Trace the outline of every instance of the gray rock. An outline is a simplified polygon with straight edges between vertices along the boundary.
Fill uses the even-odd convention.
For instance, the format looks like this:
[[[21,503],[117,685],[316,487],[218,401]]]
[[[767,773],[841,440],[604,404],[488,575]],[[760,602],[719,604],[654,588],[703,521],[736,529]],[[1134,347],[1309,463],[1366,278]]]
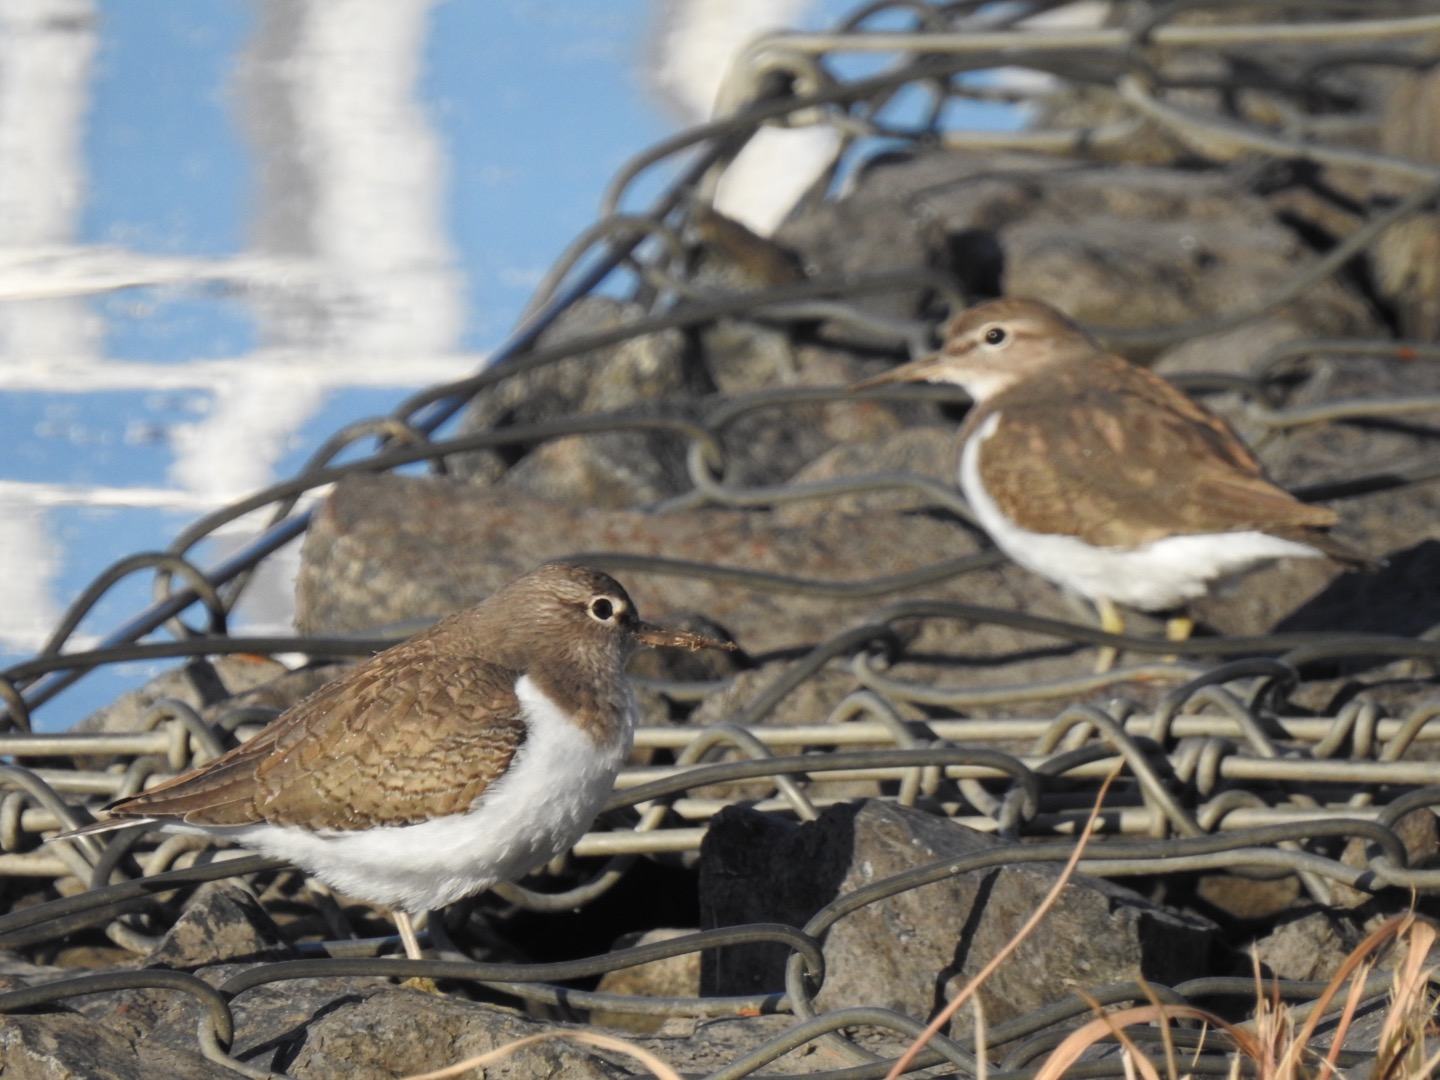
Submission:
[[[232,999],[236,1028],[231,1055],[245,1064],[311,1080],[402,1077],[445,1067],[527,1036],[556,1028],[493,1005],[393,986],[372,977],[285,980],[256,987]],[[75,999],[85,1015],[67,1011],[33,1015],[0,1015],[0,1059],[7,1071],[21,1062],[32,1069],[15,1075],[43,1078],[78,1077],[229,1077],[234,1073],[203,1058],[195,1040],[199,1005],[188,994],[143,988]],[[521,1050],[508,1061],[487,1067],[485,1076],[523,1078],[563,1075],[599,1080],[624,1074],[581,1046],[563,1041],[548,1041]],[[242,964],[203,969],[199,974],[216,985],[244,968]]]
[[[746,570],[835,581],[858,580],[915,568],[978,549],[974,535],[951,522],[907,515],[829,516],[803,529],[777,524],[766,511],[711,509],[652,514],[626,510],[579,511],[502,486],[483,488],[448,480],[394,476],[357,476],[340,483],[318,512],[306,539],[298,585],[297,622],[304,632],[337,632],[444,612],[481,599],[503,583],[543,561],[588,552],[613,552],[699,561]],[[667,612],[698,611],[730,631],[740,645],[752,653],[825,639],[874,606],[873,598],[840,600],[691,575],[616,571],[647,618],[662,619]],[[957,597],[973,593],[972,581],[928,587],[925,594]]]
[[[815,823],[796,826],[733,806],[713,821],[701,853],[702,926],[721,926],[754,921],[780,921],[800,925],[829,901],[890,875],[943,858],[987,850],[1001,842],[947,820],[881,801],[829,807]],[[1037,907],[1059,873],[1059,864],[1016,863],[965,873],[870,904],[835,923],[825,941],[827,975],[815,1003],[820,1009],[879,1004],[926,1020],[1000,951]],[[1204,973],[1217,930],[1205,921],[1155,905],[1125,888],[1081,875],[1073,879],[1041,924],[985,984],[981,994],[988,1023],[999,1023],[1064,996],[1069,991],[1143,977],[1166,985]],[[706,992],[748,994],[782,987],[784,950],[756,945],[706,954],[701,974]],[[969,1019],[956,1018],[956,1031],[968,1027]]]
[[[655,1034],[631,1036],[632,1041],[655,1053],[685,1076],[704,1076],[729,1065],[767,1041],[780,1036],[794,1024],[794,1019],[786,1014],[705,1019],[677,1018],[668,1022]],[[812,1048],[808,1047],[795,1054],[788,1055],[766,1065],[762,1071],[766,1074],[804,1073],[817,1071],[816,1058],[808,1056]],[[839,1066],[832,1056],[830,1067]]]
[[[815,673],[779,700],[773,708],[752,718],[760,723],[776,726],[822,723],[846,695],[857,689],[859,685],[851,673],[837,669],[826,669]],[[689,724],[699,727],[738,723],[751,705],[789,671],[789,663],[780,661],[737,674],[721,691],[707,695],[689,718]]]
[[[1275,978],[1291,980],[1329,980],[1338,972],[1349,952],[1359,944],[1361,935],[1353,924],[1343,916],[1326,911],[1311,911],[1298,917],[1283,919],[1275,929],[1255,943],[1255,955]]]
[[[879,439],[843,443],[814,459],[790,479],[793,484],[801,485],[890,472],[911,473],[954,488],[960,459],[957,423],[907,426]],[[895,513],[922,511],[929,506],[924,495],[911,489],[891,488],[850,494],[830,499],[781,503],[774,512],[777,520],[788,525],[805,526],[831,513],[859,515],[885,511]]]
[[[782,484],[813,460],[839,444],[869,441],[898,432],[905,418],[935,419],[934,408],[923,406],[885,409],[838,391],[877,369],[851,354],[819,346],[807,345],[797,348],[797,369],[785,382],[792,388],[819,387],[837,391],[835,399],[800,403],[774,399],[778,404],[742,413],[725,424],[719,432],[725,453],[724,480],[731,486]]]
[[[940,238],[923,202],[898,192],[876,177],[883,175],[887,181],[894,172],[887,167],[869,170],[845,198],[824,203],[783,223],[775,234],[777,241],[798,252],[812,277],[854,277],[894,270],[928,269],[935,261],[935,244]],[[860,297],[852,301],[861,309],[887,318],[902,319],[919,316],[929,290],[919,286],[906,290],[897,290]]]
[[[250,891],[237,881],[223,880],[204,884],[195,893],[176,922],[144,961],[144,966],[188,970],[220,963],[242,963],[295,958],[294,954],[274,922]]]
[[[1248,193],[1229,175],[1136,167],[1099,170],[1067,169],[1044,179],[1042,201],[1021,219],[998,230],[1007,258],[1006,293],[1044,297],[1080,320],[1100,326],[1158,327],[1242,312],[1284,284],[1317,256],[1276,220],[1265,201]],[[1293,328],[1292,336],[1378,332],[1379,328],[1361,297],[1330,281],[1308,290],[1304,302],[1281,309]]]
[[[646,335],[505,378],[479,394],[465,415],[464,432],[493,431],[579,416],[699,419],[715,387],[730,395],[815,386],[844,387],[865,373],[865,363],[846,351],[793,342],[788,330],[736,317],[696,323],[688,340],[678,331]],[[467,479],[504,483],[569,505],[588,507],[649,505],[692,487],[687,464],[688,437],[662,431],[630,432],[621,430],[558,437],[534,443],[473,451],[452,457],[455,473]],[[728,420],[718,433],[725,448],[724,476],[731,485],[780,483],[813,457],[843,440],[872,437],[894,429],[894,415],[843,398],[836,401],[785,405],[786,423],[776,424],[774,408],[747,412]],[[754,291],[804,277],[774,244],[747,233],[737,246],[734,234],[739,226],[711,214],[695,231],[705,236],[694,277],[697,285],[717,292]],[[593,296],[574,305],[540,341],[544,348],[615,329],[641,316],[640,308]]]
[[[676,330],[633,338],[504,379],[476,396],[466,413],[461,430],[475,432],[538,424],[588,413],[652,414],[661,399],[692,397],[709,389],[704,373],[686,358],[683,336]],[[688,489],[684,437],[662,432],[607,432],[603,434],[565,437],[530,446],[510,446],[461,454],[452,459],[457,474],[471,479],[507,482],[526,490],[579,505],[623,505],[651,502]],[[573,306],[541,339],[540,346],[548,348],[617,328],[642,316],[642,309],[602,297],[590,297]]]
[[[1395,1029],[1389,1030],[1393,1017],[1389,1002],[1373,1000],[1368,1006],[1362,1006],[1344,1033],[1342,1047],[1348,1052],[1373,1055],[1344,1070],[1345,1080],[1386,1080],[1397,1077],[1423,1076],[1427,1071],[1425,1067],[1440,1051],[1440,1039],[1436,1038],[1432,1010],[1422,1004],[1407,1020],[1396,1021]],[[1316,1040],[1317,1049],[1325,1049],[1334,1039],[1334,1032],[1325,1029],[1329,1026],[1322,1024]]]
[[[642,997],[697,997],[700,992],[700,953],[692,952],[661,960],[609,972],[602,976],[596,989],[601,992]],[[592,1024],[610,1029],[646,1033],[658,1031],[666,1023],[667,1017],[621,1012],[597,1011],[591,1013],[589,1019]],[[616,950],[672,940],[696,933],[693,929],[656,928],[647,931],[626,935],[615,943]]]
[[[297,1080],[340,1080],[388,1080],[449,1066],[553,1027],[524,1019],[510,1010],[407,990],[374,988],[339,1000],[306,1026],[301,1036],[275,1064]],[[503,1061],[484,1067],[486,1080],[545,1080],[560,1076],[582,1080],[607,1080],[627,1074],[577,1044],[555,1039],[525,1047]]]
[[[208,722],[217,721],[230,711],[238,709],[257,710],[256,719],[248,722],[257,723],[261,711],[268,711],[276,715],[295,704],[340,674],[349,661],[340,660],[335,662],[320,662],[291,670],[282,670],[277,676],[250,689],[238,691],[223,701],[209,707],[201,713]]]
[[[26,1015],[0,1015],[0,1070],[7,1080],[150,1080],[161,1075],[179,1080],[229,1080],[237,1074],[203,1058],[197,1047],[189,1054],[164,1048],[142,1047],[86,1017],[70,1012]]]

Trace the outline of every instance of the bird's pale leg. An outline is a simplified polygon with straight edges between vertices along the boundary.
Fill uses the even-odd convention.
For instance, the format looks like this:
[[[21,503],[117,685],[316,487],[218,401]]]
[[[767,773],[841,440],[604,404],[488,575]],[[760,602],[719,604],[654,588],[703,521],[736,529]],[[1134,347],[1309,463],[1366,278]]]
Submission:
[[[413,922],[408,912],[396,908],[394,912],[394,920],[405,948],[407,958],[413,960],[421,960],[425,959],[419,944]],[[435,980],[429,977],[416,976],[408,979],[399,985],[403,988],[438,995],[442,994]]]
[[[410,914],[404,910],[396,909],[393,913],[396,925],[405,948],[407,959],[418,960],[424,959]]]
[[[1166,636],[1167,640],[1178,644],[1189,640],[1195,625],[1195,619],[1187,614],[1174,616],[1168,619],[1166,623]],[[1162,659],[1167,662],[1175,662],[1179,659],[1178,654],[1167,654]]]
[[[1094,601],[1101,629],[1110,634],[1122,634],[1125,629],[1124,621],[1113,601],[1103,600]],[[1102,646],[1098,652],[1094,669],[1096,674],[1105,674],[1113,668],[1118,657],[1118,648],[1111,646]]]
[[[1167,620],[1166,627],[1166,636],[1167,640],[1178,643],[1189,640],[1195,625],[1195,621],[1190,615],[1177,615]]]

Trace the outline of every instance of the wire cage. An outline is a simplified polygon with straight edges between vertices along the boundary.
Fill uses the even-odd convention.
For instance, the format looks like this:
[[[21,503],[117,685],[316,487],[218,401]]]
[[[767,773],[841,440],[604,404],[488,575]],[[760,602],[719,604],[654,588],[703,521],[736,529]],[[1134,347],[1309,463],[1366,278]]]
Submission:
[[[930,1019],[884,1008],[823,1007],[826,934],[855,909],[983,866],[1064,862],[1107,775],[1120,768],[1080,867],[1090,875],[1151,883],[1228,873],[1285,878],[1320,909],[1366,902],[1387,913],[1439,886],[1432,807],[1440,801],[1440,706],[1423,537],[1399,536],[1362,600],[1370,617],[1351,625],[1200,636],[1180,646],[1142,632],[1115,637],[1060,609],[967,601],[970,584],[1005,561],[978,537],[949,471],[853,467],[823,477],[767,477],[748,456],[757,440],[816,424],[817,409],[861,407],[840,380],[794,380],[731,392],[718,388],[519,422],[459,422],[490,394],[546,392],[543,373],[565,363],[612,364],[625,343],[677,332],[699,349],[715,327],[848,351],[858,371],[926,349],[937,317],[984,294],[984,251],[925,195],[906,194],[918,237],[941,238],[911,265],[820,267],[740,230],[739,277],[712,274],[696,251],[714,250],[716,189],[759,133],[819,129],[832,133],[833,156],[790,220],[841,206],[895,161],[985,160],[1015,190],[1014,154],[1112,185],[1121,170],[1223,178],[1298,220],[1295,190],[1328,203],[1328,234],[1269,289],[1159,325],[1118,310],[1096,330],[1115,348],[1147,361],[1196,338],[1240,334],[1280,310],[1333,304],[1323,290],[1349,289],[1373,327],[1251,343],[1233,369],[1178,377],[1192,392],[1231,395],[1252,443],[1305,433],[1343,448],[1402,435],[1414,452],[1313,478],[1302,495],[1343,501],[1346,514],[1427,512],[1440,392],[1423,392],[1437,347],[1424,259],[1387,270],[1433,230],[1440,160],[1419,134],[1440,32],[1440,9],[1428,4],[1121,4],[1092,26],[1049,24],[1073,4],[1025,0],[1013,3],[865,4],[827,33],[777,33],[755,42],[736,60],[716,119],[670,138],[624,165],[602,199],[600,216],[547,275],[517,327],[483,370],[340,430],[300,473],[187,526],[166,551],[122,558],[76,601],[44,650],[0,677],[6,728],[0,735],[0,872],[7,882],[0,947],[55,950],[71,934],[94,929],[141,955],[164,928],[135,917],[155,896],[219,877],[278,872],[271,860],[156,836],[45,843],[47,835],[85,822],[84,810],[214,757],[275,713],[245,694],[197,705],[170,694],[138,710],[128,730],[33,733],[31,716],[96,667],[142,658],[183,664],[259,655],[327,661],[366,655],[395,636],[318,631],[266,638],[229,633],[227,621],[257,566],[315,524],[319,497],[367,476],[464,473],[463,457],[490,451],[509,464],[548,445],[625,434],[666,438],[675,488],[643,508],[663,537],[667,514],[698,510],[874,514],[972,539],[901,570],[830,572],[822,562],[679,556],[617,546],[574,552],[632,581],[684,584],[776,611],[803,604],[826,633],[758,645],[738,631],[753,668],[640,674],[641,694],[684,722],[645,724],[602,819],[574,850],[595,872],[497,889],[511,909],[544,914],[592,906],[647,859],[692,869],[715,817],[736,806],[804,823],[861,796],[944,816],[996,839],[981,853],[929,863],[835,898],[800,927],[748,923],[550,965],[377,959],[330,939],[301,960],[252,965],[216,985],[182,971],[119,968],[0,991],[0,1012],[110,991],[163,986],[199,1000],[201,1052],[247,1076],[271,1073],[233,1053],[237,997],[262,985],[330,976],[417,975],[472,981],[537,1004],[664,1017],[784,1016],[789,1022],[708,1076],[758,1076],[790,1050],[819,1043],[850,1064],[828,1066],[835,1077],[884,1076],[892,1061],[854,1034],[866,1027],[908,1040]],[[636,997],[562,985],[652,960],[755,942],[777,943],[790,956],[782,983],[761,994]],[[935,1037],[914,1064],[968,1075],[1021,1075],[1058,1036],[1093,1017],[1091,1003],[1060,989],[1049,1007],[993,1025],[981,1050],[972,1036]],[[156,598],[88,649],[66,648],[75,626],[117,580],[153,575]],[[951,429],[963,393],[907,387],[864,399]],[[1133,984],[1106,989],[1101,1005],[1163,993],[1190,1005],[1253,989],[1253,980],[1214,977],[1146,992]],[[268,521],[246,546],[209,566],[194,552],[223,524],[262,510]],[[625,318],[565,335],[553,330],[597,295],[624,306]],[[1016,107],[1025,123],[1001,132],[956,124],[975,101]],[[1293,389],[1324,365],[1361,374],[1299,401]],[[997,629],[1012,647],[977,657],[973,638],[935,628]],[[1324,988],[1301,981],[1276,983],[1283,998],[1314,1008]],[[1218,1036],[1190,1065],[1228,1071],[1231,1046]],[[1096,675],[1087,660],[1096,645],[1121,646],[1127,662]],[[1367,372],[1423,372],[1402,392]],[[1409,100],[1410,135],[1393,135],[1396,96]],[[644,206],[631,192],[656,173],[667,181]],[[1429,842],[1400,827],[1405,819],[1430,822]],[[1371,976],[1364,993],[1384,996],[1387,976]],[[1086,1067],[1121,1076],[1118,1056]]]

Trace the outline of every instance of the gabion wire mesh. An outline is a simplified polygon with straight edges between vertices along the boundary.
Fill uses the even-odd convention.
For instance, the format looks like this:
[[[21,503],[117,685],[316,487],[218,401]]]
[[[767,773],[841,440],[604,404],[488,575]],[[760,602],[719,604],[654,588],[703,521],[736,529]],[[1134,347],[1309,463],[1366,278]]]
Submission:
[[[1120,153],[1143,125],[1155,125],[1201,152],[1358,169],[1392,179],[1406,189],[1280,290],[1225,319],[1232,326],[1305,293],[1391,229],[1432,206],[1440,190],[1436,166],[1327,140],[1306,93],[1338,50],[1364,51],[1367,66],[1408,71],[1435,61],[1419,43],[1440,31],[1440,10],[1424,4],[1310,6],[1275,4],[1257,20],[1230,19],[1234,4],[1157,4],[1123,26],[1045,31],[1020,25],[1022,18],[1062,4],[869,4],[828,34],[776,34],[752,45],[730,79],[730,113],[668,140],[625,166],[602,201],[602,216],[549,275],[521,324],[480,374],[405,400],[391,414],[341,430],[299,474],[188,526],[167,550],[120,559],[74,604],[44,650],[0,677],[8,732],[0,735],[0,876],[51,884],[61,898],[0,916],[0,947],[26,948],[93,925],[140,949],[150,942],[123,918],[158,891],[278,864],[177,839],[144,849],[131,837],[42,845],[44,835],[82,823],[73,807],[137,792],[153,773],[177,771],[219,754],[233,734],[266,718],[252,709],[225,710],[212,728],[184,701],[161,700],[133,734],[33,734],[30,716],[95,667],[129,660],[259,653],[328,658],[365,655],[382,639],[235,636],[226,623],[255,566],[307,529],[312,496],[350,474],[393,470],[483,447],[648,426],[689,439],[690,505],[748,506],[906,488],[939,511],[970,519],[956,491],[918,476],[881,475],[800,486],[747,487],[726,481],[723,434],[740,416],[842,397],[845,389],[784,389],[710,402],[701,415],[581,416],[529,427],[451,435],[446,427],[478,392],[521,373],[633,336],[735,316],[784,325],[821,316],[916,349],[928,328],[883,320],[852,305],[857,296],[916,282],[917,275],[877,274],[724,294],[689,284],[675,259],[685,225],[739,146],[767,123],[830,124],[845,136],[838,172],[882,142],[1071,154]],[[1293,873],[1321,904],[1338,888],[1434,890],[1440,870],[1411,867],[1394,823],[1440,801],[1440,693],[1415,693],[1396,710],[1363,693],[1319,715],[1293,700],[1318,667],[1405,661],[1428,684],[1440,649],[1433,637],[1334,633],[1195,640],[1184,663],[1158,659],[1171,645],[1013,611],[893,595],[995,565],[1001,556],[986,550],[895,578],[843,583],[605,551],[600,560],[616,571],[693,574],[784,595],[842,595],[874,601],[871,615],[817,645],[720,727],[641,728],[637,752],[667,751],[670,761],[626,768],[603,821],[575,853],[610,860],[591,880],[558,895],[505,885],[505,899],[539,911],[580,908],[608,890],[638,856],[684,857],[697,851],[710,818],[735,799],[704,794],[716,784],[745,782],[752,806],[806,822],[866,781],[900,804],[924,806],[1005,841],[989,855],[924,867],[836,900],[804,927],[744,926],[556,965],[516,965],[330,957],[255,967],[217,988],[177,971],[116,971],[0,994],[0,1011],[111,989],[164,985],[201,1001],[200,1044],[211,1059],[255,1075],[231,1055],[234,997],[264,983],[329,974],[417,974],[477,980],[525,998],[617,1011],[727,1017],[773,1009],[794,1014],[793,1028],[710,1077],[753,1077],[790,1048],[821,1038],[860,1053],[843,1031],[866,1024],[914,1035],[920,1022],[886,1009],[817,1010],[826,929],[856,907],[984,863],[1063,860],[1101,780],[1120,759],[1125,779],[1107,801],[1106,838],[1086,854],[1083,870],[1119,878],[1249,867]],[[1067,677],[1044,685],[944,686],[888,669],[895,623],[908,619],[998,621],[1067,642],[1116,645],[1157,656],[1116,674]],[[760,939],[794,950],[785,986],[762,996],[640,999],[561,988],[560,983],[664,956]],[[1117,120],[1097,127],[985,132],[948,127],[950,101],[1060,92],[1103,89],[1117,105]],[[1218,104],[1195,107],[1164,63],[1187,48],[1243,56],[1248,76],[1292,109],[1291,124],[1268,128]],[[1254,420],[1267,429],[1422,416],[1440,399],[1337,400],[1316,408],[1256,408]],[[537,348],[539,335],[579,299],[602,287],[648,305],[646,317],[601,334]],[[132,573],[153,574],[156,599],[91,649],[66,651],[69,635],[110,586]],[[1008,1050],[991,1075],[1015,1076],[1043,1049],[1026,1038],[1050,1024],[1087,1017],[1087,1004],[1074,997],[989,1032],[990,1045]],[[765,726],[777,703],[818,674],[838,665],[862,687],[809,723]],[[1440,476],[1440,455],[1306,491],[1313,497],[1394,489]],[[1310,340],[1277,348],[1240,381],[1258,392],[1291,355],[1398,350],[1395,342]],[[235,556],[202,568],[191,553],[222,524],[262,509],[270,524]],[[1048,73],[1057,83],[1037,92],[958,78],[1003,63]],[[974,1047],[939,1037],[919,1062],[975,1075]],[[1075,703],[1121,680],[1169,687],[1153,702]],[[647,208],[623,210],[636,177],[665,167],[673,179]],[[903,89],[932,95],[923,123],[897,125],[885,110]],[[849,80],[837,73],[836,58],[858,54],[890,58],[883,72]],[[1214,322],[1129,335],[1154,347],[1221,328]],[[1222,980],[1169,988],[1184,1001],[1237,990]],[[701,683],[663,687],[676,701],[695,702],[724,687]],[[1288,47],[1327,47],[1313,70],[1298,70]],[[935,272],[918,277],[958,307],[957,283]],[[1414,341],[1405,354],[1419,363],[1440,359],[1440,346]],[[889,1064],[868,1059],[842,1075],[881,1076]],[[1282,994],[1311,1001],[1319,987],[1292,983]],[[909,21],[906,30],[871,30],[879,16]],[[1369,845],[1364,859],[1343,855],[1350,839]],[[1221,1055],[1208,1054],[1194,1068],[1229,1068]],[[1130,985],[1112,989],[1110,1001],[1139,996]],[[766,95],[777,72],[792,91]],[[203,629],[179,621],[198,610]],[[1175,20],[1203,8],[1213,18]],[[127,878],[130,855],[144,873]]]

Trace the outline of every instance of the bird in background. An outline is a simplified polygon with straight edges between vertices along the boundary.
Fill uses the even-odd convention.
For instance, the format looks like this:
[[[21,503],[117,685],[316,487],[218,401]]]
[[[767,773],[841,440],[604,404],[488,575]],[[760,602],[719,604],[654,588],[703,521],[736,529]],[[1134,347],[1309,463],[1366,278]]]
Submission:
[[[960,385],[975,402],[962,427],[958,482],[978,521],[999,548],[1018,564],[1092,601],[1106,632],[1123,632],[1119,606],[1163,613],[1204,595],[1214,582],[1279,558],[1327,556],[1349,566],[1367,566],[1369,561],[1327,533],[1338,520],[1334,510],[1303,503],[1268,479],[1256,458],[1226,422],[1160,377],[1106,350],[1060,311],[1038,300],[1006,298],[971,307],[948,323],[940,350],[853,385],[854,390],[902,382],[939,382]],[[1177,616],[1166,627],[1172,641],[1189,637],[1192,620]],[[1113,666],[1115,650],[1106,648],[1099,657],[1098,671]]]
[[[449,615],[434,627],[363,662],[286,711],[251,739],[207,764],[109,806],[107,819],[60,835],[74,836],[141,824],[172,832],[203,834],[288,860],[334,889],[391,909],[409,958],[422,958],[413,919],[501,882],[517,879],[571,847],[588,828],[609,794],[631,744],[637,706],[624,666],[638,647],[735,648],[727,642],[643,622],[622,585],[601,571],[553,562],[514,580],[474,607]]]

